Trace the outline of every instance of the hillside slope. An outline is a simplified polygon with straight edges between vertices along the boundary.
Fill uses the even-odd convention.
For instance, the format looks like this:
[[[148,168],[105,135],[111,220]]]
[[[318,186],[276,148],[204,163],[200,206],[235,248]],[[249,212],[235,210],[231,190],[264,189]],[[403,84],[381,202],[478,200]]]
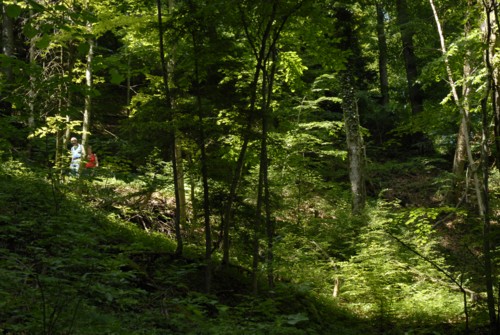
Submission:
[[[174,244],[162,234],[147,233],[130,223],[119,220],[115,215],[99,211],[80,202],[78,181],[55,185],[43,180],[16,162],[4,163],[0,172],[0,268],[0,331],[5,334],[250,334],[364,334],[368,325],[330,303],[322,302],[288,284],[279,284],[275,291],[253,296],[247,290],[249,284],[246,272],[236,265],[225,271],[216,270],[212,294],[203,293],[204,266],[195,249],[187,249],[185,258],[173,257]]]

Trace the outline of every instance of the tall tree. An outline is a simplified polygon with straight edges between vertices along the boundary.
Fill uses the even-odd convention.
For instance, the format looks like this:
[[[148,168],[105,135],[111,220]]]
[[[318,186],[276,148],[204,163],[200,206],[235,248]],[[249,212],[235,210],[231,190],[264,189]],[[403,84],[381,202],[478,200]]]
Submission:
[[[423,104],[423,95],[418,80],[418,75],[417,58],[415,54],[414,42],[413,40],[415,33],[408,10],[407,0],[396,0],[397,20],[400,29],[402,46],[402,50],[405,66],[410,105],[413,115],[419,114],[422,110]]]
[[[271,50],[275,47],[280,37],[282,31],[289,17],[295,13],[303,2],[296,3],[290,6],[290,4],[274,0],[271,2],[266,1],[250,2],[245,1],[237,3],[241,19],[241,23],[248,43],[255,61],[254,69],[249,91],[249,106],[246,112],[247,116],[246,125],[243,131],[243,138],[242,143],[232,175],[228,198],[227,202],[225,206],[223,228],[223,264],[229,264],[229,233],[232,219],[233,203],[234,203],[248,147],[251,137],[252,129],[256,115],[257,105],[263,97],[259,96],[259,84],[262,74],[262,70],[270,61]]]
[[[498,18],[496,10],[497,4],[495,0],[488,1],[483,1],[486,19],[486,30],[485,35],[486,47],[484,51],[484,60],[488,75],[487,79],[487,83],[484,95],[481,100],[482,122],[480,161],[482,173],[481,188],[481,197],[480,199],[483,203],[483,210],[480,214],[483,222],[483,246],[485,277],[485,281],[487,296],[487,302],[490,320],[491,334],[498,334],[500,330],[498,317],[495,304],[494,289],[493,259],[491,249],[492,245],[489,192],[489,158],[490,152],[489,148],[490,134],[490,118],[489,114],[488,101],[491,94],[491,108],[495,122],[493,134],[495,139],[494,142],[497,146],[497,151],[500,147],[500,142],[497,131],[500,126],[498,122],[499,112],[497,102],[499,92],[492,62],[494,55],[491,50],[496,48],[491,46],[496,38],[494,35],[494,21],[498,22]]]
[[[339,72],[341,88],[342,107],[343,113],[349,164],[349,174],[351,187],[352,205],[353,214],[359,215],[363,211],[366,201],[365,174],[365,152],[363,140],[360,127],[360,119],[356,94],[357,90],[356,85],[355,70],[358,63],[355,58],[359,53],[360,48],[357,42],[357,38],[355,28],[355,18],[350,10],[341,7],[337,9],[336,17],[338,26],[341,48],[347,56],[345,69]]]
[[[470,127],[467,123],[468,119],[461,114],[461,119],[457,137],[457,142],[454,155],[452,170],[454,180],[450,191],[448,195],[448,201],[457,203],[461,200],[464,187],[465,172],[467,160],[467,155],[466,136],[468,136],[467,132]],[[464,57],[463,70],[462,99],[462,108],[468,112],[470,109],[470,94],[472,89],[470,85],[473,65],[471,65],[471,52],[466,50],[466,57]],[[467,16],[464,26],[464,39],[467,39],[471,33],[472,27],[472,16]],[[467,5],[470,12],[473,8],[472,0],[469,0]]]
[[[486,92],[482,101],[483,119],[481,148],[480,163],[476,164],[473,157],[470,142],[468,129],[465,133],[464,139],[470,168],[473,175],[474,183],[479,211],[480,216],[483,222],[483,246],[485,283],[487,295],[487,301],[491,330],[491,334],[496,333],[497,324],[497,320],[493,287],[492,264],[490,240],[489,198],[488,191],[488,151],[487,144],[489,136],[489,126],[487,109],[485,105],[490,92],[490,85],[488,80]],[[453,99],[465,120],[465,126],[469,125],[469,113],[467,109],[463,108],[458,94],[457,87],[449,61],[445,40],[438,13],[433,0],[429,0],[434,16],[439,36],[441,48],[448,77],[448,81],[452,94]],[[487,40],[491,39],[491,23],[488,19],[487,26],[488,24]],[[488,58],[489,50],[485,50],[487,60]]]
[[[493,110],[494,130],[494,141],[496,154],[495,157],[497,162],[500,162],[500,71],[497,66],[494,66],[495,58],[498,58],[497,52],[498,48],[498,41],[500,37],[499,31],[500,25],[498,11],[499,3],[495,0],[483,0],[483,5],[487,19],[486,30],[487,28],[486,41],[488,49],[488,53],[485,60],[488,72],[488,77],[490,82],[491,96],[491,106]],[[498,169],[500,169],[500,164],[496,164]]]
[[[82,144],[85,149],[88,142],[90,133],[92,110],[92,101],[93,79],[93,69],[94,47],[94,41],[92,31],[92,23],[88,21],[86,27],[88,31],[89,36],[86,41],[88,45],[88,49],[86,57],[85,80],[86,87],[85,94],[85,98],[83,115],[82,130]],[[85,10],[89,12],[89,0],[86,0],[84,6]]]
[[[198,34],[193,31],[193,44],[195,64],[195,85],[196,105],[198,117],[198,130],[199,138],[198,143],[201,154],[201,169],[203,193],[203,212],[205,235],[205,260],[206,264],[205,287],[206,291],[210,293],[212,282],[212,237],[210,201],[208,166],[208,161],[206,151],[206,142],[205,127],[204,123],[205,117],[203,110],[202,101],[200,91],[200,67],[198,55],[200,54],[198,38]]]
[[[389,91],[388,68],[388,58],[387,41],[385,29],[385,16],[386,16],[382,2],[377,0],[375,4],[377,16],[377,33],[378,49],[379,53],[378,58],[379,70],[380,90],[382,99],[382,104],[383,108],[387,110],[389,105]]]
[[[2,52],[5,56],[10,57],[15,57],[14,38],[14,20],[12,14],[9,10],[9,5],[2,0]],[[6,76],[6,82],[11,82],[13,78],[12,69],[10,65],[3,69]]]
[[[168,120],[170,124],[169,135],[172,151],[172,165],[176,208],[175,213],[175,233],[177,244],[176,255],[180,256],[183,251],[183,242],[181,233],[180,218],[181,209],[180,208],[180,199],[178,179],[176,140],[176,130],[174,125],[173,108],[174,108],[169,81],[169,75],[167,63],[165,56],[164,40],[163,36],[164,32],[163,28],[162,9],[162,5],[161,0],[157,0],[157,14],[158,22],[159,44],[159,48],[163,83],[166,106],[166,112],[168,116]]]

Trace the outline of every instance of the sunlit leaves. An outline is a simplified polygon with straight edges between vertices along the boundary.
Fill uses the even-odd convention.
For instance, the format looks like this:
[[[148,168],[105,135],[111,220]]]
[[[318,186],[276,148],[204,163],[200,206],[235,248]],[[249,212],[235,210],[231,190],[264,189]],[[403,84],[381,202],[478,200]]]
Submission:
[[[38,30],[34,27],[33,26],[31,23],[28,23],[23,26],[23,31],[24,35],[28,38],[32,38],[36,36],[38,34]]]
[[[303,65],[303,61],[296,52],[292,51],[288,52],[284,52],[280,54],[280,62],[282,70],[283,77],[283,81],[290,86],[291,91],[294,92],[298,88],[303,85],[302,81],[302,77],[304,70],[307,70],[307,66]]]
[[[40,49],[46,49],[49,45],[51,41],[51,40],[50,36],[46,35],[41,36],[37,41],[36,39],[35,45]]]
[[[69,121],[64,117],[60,115],[56,115],[54,116],[50,116],[46,117],[46,124],[36,129],[35,129],[33,133],[29,135],[30,138],[37,137],[43,138],[49,136],[47,135],[55,134],[60,131],[67,129],[73,132],[76,132],[76,129],[81,125],[82,121],[77,120]]]

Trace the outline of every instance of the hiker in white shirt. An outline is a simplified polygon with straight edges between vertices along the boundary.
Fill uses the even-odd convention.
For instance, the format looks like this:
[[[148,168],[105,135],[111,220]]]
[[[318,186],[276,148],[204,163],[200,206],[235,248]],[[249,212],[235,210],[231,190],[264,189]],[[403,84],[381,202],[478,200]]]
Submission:
[[[78,143],[78,139],[76,137],[72,137],[71,140],[72,147],[71,148],[71,156],[70,171],[70,175],[78,176],[79,171],[81,162],[81,159],[83,155],[83,149],[82,145]]]

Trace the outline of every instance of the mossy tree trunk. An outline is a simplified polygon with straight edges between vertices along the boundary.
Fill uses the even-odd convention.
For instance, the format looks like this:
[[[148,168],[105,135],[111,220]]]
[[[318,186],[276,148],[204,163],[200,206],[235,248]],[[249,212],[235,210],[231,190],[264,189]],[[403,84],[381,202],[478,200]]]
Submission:
[[[342,90],[342,107],[344,119],[349,167],[349,174],[351,187],[352,207],[353,214],[358,215],[363,211],[366,203],[366,193],[364,171],[365,161],[365,157],[363,140],[360,129],[360,125],[358,107],[355,94],[354,80],[350,71],[345,71],[341,74]]]

